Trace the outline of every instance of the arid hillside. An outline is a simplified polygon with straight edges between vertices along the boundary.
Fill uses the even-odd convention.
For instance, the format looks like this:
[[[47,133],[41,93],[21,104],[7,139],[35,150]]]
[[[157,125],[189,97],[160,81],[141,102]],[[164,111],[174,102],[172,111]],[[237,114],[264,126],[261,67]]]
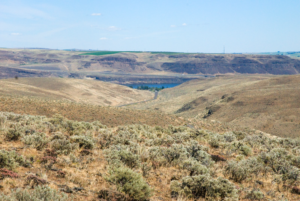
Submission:
[[[185,83],[174,88],[164,90],[160,92],[157,100],[142,104],[134,105],[128,107],[156,110],[191,118],[202,118],[210,120],[215,120],[245,127],[255,128],[274,135],[281,136],[299,137],[300,127],[300,106],[299,102],[300,96],[300,76],[296,75],[290,76],[280,76],[270,77],[271,76],[227,76],[207,79],[205,80],[196,80]]]
[[[201,128],[191,128],[184,126],[172,126],[164,127],[139,124],[113,127],[109,128],[98,121],[90,122],[68,120],[59,114],[49,118],[42,116],[22,115],[4,112],[0,112],[0,168],[1,183],[0,194],[0,199],[4,201],[55,200],[66,201],[93,200],[147,201],[158,201],[227,200],[235,201],[242,200],[286,200],[295,201],[300,199],[300,169],[299,139],[281,138],[267,135],[258,131],[235,132],[230,131],[222,134]]]
[[[298,74],[300,71],[300,60],[296,57],[291,57],[283,55],[270,55],[238,54],[194,54],[147,52],[89,52],[91,53],[73,51],[28,49],[0,49],[0,78],[5,78],[17,76],[22,77],[68,77],[83,78],[88,77],[100,80],[120,83],[131,82],[160,83],[164,80],[168,82],[181,83],[185,81],[199,77],[199,75],[236,74],[272,74],[276,75],[289,74]]]
[[[137,90],[125,86],[99,81],[78,79],[56,78],[20,78],[18,79],[4,79],[0,80],[0,94],[3,95],[23,96],[36,97],[41,99],[62,100],[67,100],[80,103],[87,103],[96,105],[109,106],[114,106],[126,104],[151,99],[154,97],[154,92]]]

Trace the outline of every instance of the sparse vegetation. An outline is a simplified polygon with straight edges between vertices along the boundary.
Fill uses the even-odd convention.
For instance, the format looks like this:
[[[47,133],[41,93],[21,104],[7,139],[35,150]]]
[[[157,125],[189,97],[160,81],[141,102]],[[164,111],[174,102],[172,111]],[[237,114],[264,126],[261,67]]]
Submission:
[[[59,194],[55,189],[72,194],[75,200],[92,200],[97,198],[111,200],[118,198],[125,200],[147,200],[161,197],[166,200],[176,199],[237,200],[249,199],[254,200],[261,200],[267,198],[274,200],[284,197],[294,200],[300,199],[298,192],[300,181],[299,158],[300,139],[296,139],[272,137],[249,130],[219,133],[199,128],[194,128],[183,126],[154,127],[146,125],[132,125],[113,127],[109,128],[98,122],[85,122],[70,120],[60,115],[49,117],[33,116],[2,112],[0,116],[1,122],[2,141],[10,144],[2,148],[0,152],[0,174],[4,184],[2,199],[15,199],[16,195],[30,195],[38,189],[44,192],[53,191],[58,200],[70,199]],[[12,128],[20,134],[20,138],[7,141],[7,131]],[[16,190],[10,193],[4,190],[13,185]],[[24,186],[35,188],[34,190],[20,190]],[[83,198],[83,192],[87,197]]]
[[[51,188],[47,186],[37,186],[34,190],[24,189],[19,188],[16,190],[12,190],[11,194],[7,195],[2,194],[1,196],[0,194],[0,200],[3,201],[39,201],[43,200],[44,201],[71,201],[72,199],[67,197],[69,196],[64,193],[61,193],[56,190]]]

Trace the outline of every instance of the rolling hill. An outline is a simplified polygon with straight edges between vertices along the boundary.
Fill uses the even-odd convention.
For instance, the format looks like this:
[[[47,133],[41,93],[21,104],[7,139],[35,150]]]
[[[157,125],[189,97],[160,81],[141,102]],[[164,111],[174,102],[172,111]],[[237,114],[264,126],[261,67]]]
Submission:
[[[18,79],[4,79],[0,80],[0,94],[4,95],[25,96],[36,97],[42,99],[63,100],[67,100],[80,103],[85,103],[97,105],[108,106],[114,106],[126,104],[151,99],[154,97],[154,93],[148,91],[144,91],[132,89],[128,87],[111,83],[104,82],[91,80],[59,78],[20,78]]]
[[[300,100],[300,76],[296,75],[290,76],[263,76],[257,75],[255,76],[222,76],[215,78],[200,80],[194,80],[170,89],[166,89],[160,92],[157,100],[128,107],[132,108],[157,110],[172,114],[175,114],[189,118],[196,118],[211,120],[215,120],[228,123],[232,125],[237,125],[257,129],[274,135],[288,137],[299,137],[300,127],[300,119],[299,115],[300,109],[299,98]]]

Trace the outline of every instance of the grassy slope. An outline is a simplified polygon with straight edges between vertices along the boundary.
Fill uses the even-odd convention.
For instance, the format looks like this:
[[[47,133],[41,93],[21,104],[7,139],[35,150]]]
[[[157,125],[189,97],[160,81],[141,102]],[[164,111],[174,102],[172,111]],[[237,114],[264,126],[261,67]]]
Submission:
[[[73,79],[51,78],[19,78],[18,80],[12,79],[0,80],[0,91],[2,94],[19,95],[32,96],[41,98],[45,98],[57,100],[71,100],[71,101],[100,105],[113,106],[131,103],[150,99],[154,97],[154,94],[148,91],[144,91],[136,90],[120,85],[98,81],[91,80]]]
[[[113,126],[133,124],[146,124],[154,126],[156,125],[165,127],[169,125],[181,125],[187,123],[184,119],[176,117],[175,115],[167,115],[160,112],[149,112],[132,110],[128,109],[109,107],[98,106],[89,104],[71,102],[69,101],[64,101],[48,100],[31,97],[29,98],[25,96],[21,97],[1,95],[0,98],[0,111],[13,112],[18,114],[41,115],[51,117],[56,114],[60,114],[70,119],[80,121],[85,121],[90,122],[99,120],[104,124],[108,126]]]
[[[300,109],[299,101],[300,96],[299,92],[300,76],[296,75],[294,76],[280,76],[271,78],[262,76],[239,76],[212,78],[207,80],[197,80],[188,82],[171,89],[167,89],[160,92],[158,100],[144,104],[140,104],[128,107],[147,109],[147,108],[160,110],[169,113],[175,113],[180,116],[201,118],[206,114],[210,108],[212,114],[206,118],[209,120],[217,120],[230,123],[236,125],[258,129],[275,135],[282,136],[299,137],[299,133],[300,129],[299,125],[300,121],[299,115]]]

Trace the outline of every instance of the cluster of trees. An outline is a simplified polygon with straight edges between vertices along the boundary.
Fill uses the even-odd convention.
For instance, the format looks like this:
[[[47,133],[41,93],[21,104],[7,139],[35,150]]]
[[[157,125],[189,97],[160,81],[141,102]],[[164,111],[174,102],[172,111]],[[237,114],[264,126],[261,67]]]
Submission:
[[[143,86],[138,86],[137,89],[140,90],[146,90],[155,91],[159,91],[165,88],[164,86],[160,87],[150,87],[146,85],[147,86],[145,86],[141,85]],[[132,88],[133,88],[133,86],[129,86]]]

